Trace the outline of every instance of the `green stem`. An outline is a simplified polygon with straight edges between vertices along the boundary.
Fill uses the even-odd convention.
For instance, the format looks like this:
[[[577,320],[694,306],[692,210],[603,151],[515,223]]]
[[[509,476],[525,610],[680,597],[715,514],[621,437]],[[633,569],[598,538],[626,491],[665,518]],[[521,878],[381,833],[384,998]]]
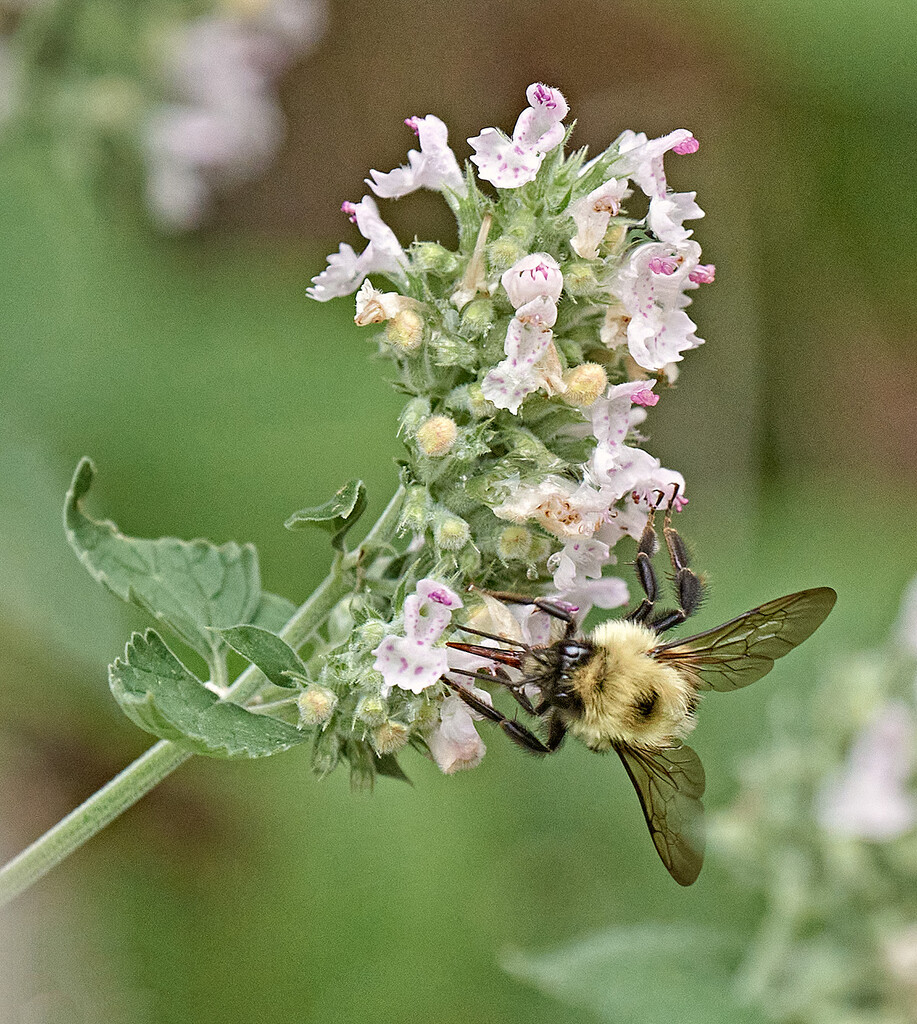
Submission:
[[[160,741],[27,848],[0,869],[0,908],[28,888],[113,820],[139,800],[192,755],[180,742]],[[343,556],[338,556],[330,573],[285,625],[279,635],[293,647],[301,647],[324,622],[337,603],[352,590],[354,569],[360,564],[364,553],[391,534],[396,523],[404,490],[400,488],[356,552]],[[226,698],[241,704],[255,695],[263,682],[263,675],[253,666],[248,666],[227,691]]]
[[[193,754],[175,742],[161,741],[156,744],[0,870],[0,906],[4,905],[29,887],[148,792]]]

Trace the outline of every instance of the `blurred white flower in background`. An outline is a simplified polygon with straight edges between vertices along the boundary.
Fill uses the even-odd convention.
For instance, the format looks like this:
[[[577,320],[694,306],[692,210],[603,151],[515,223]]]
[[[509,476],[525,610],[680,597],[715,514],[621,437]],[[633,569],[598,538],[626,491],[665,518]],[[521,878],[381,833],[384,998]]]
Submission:
[[[147,171],[146,198],[152,217],[163,228],[175,231],[194,229],[204,221],[216,195],[264,172],[284,139],[285,122],[275,91],[277,80],[291,65],[313,48],[324,32],[328,8],[323,0],[239,0],[216,13],[196,18],[175,31],[167,43],[163,70],[167,95],[173,97],[152,110],[142,130]]]

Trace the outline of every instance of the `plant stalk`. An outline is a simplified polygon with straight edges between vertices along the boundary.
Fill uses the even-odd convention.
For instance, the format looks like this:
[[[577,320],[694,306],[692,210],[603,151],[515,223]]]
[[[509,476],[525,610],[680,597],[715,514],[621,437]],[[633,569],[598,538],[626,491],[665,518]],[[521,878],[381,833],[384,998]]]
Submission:
[[[162,740],[153,746],[93,795],[0,869],[0,908],[28,888],[156,786],[193,755],[181,742]],[[404,492],[400,487],[357,551],[337,557],[330,573],[286,623],[279,635],[294,648],[300,648],[325,621],[337,603],[353,588],[353,571],[361,562],[364,553],[375,544],[388,538],[394,530]],[[241,705],[256,695],[264,680],[258,668],[250,665],[234,682],[224,698]]]

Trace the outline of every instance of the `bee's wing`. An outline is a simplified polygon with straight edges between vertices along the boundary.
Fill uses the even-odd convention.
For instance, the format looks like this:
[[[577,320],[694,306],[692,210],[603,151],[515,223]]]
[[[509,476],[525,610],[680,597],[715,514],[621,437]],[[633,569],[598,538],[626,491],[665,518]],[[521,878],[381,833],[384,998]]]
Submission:
[[[833,589],[825,587],[811,589],[782,597],[755,608],[722,625],[688,638],[677,640],[654,649],[653,657],[690,671],[698,680],[701,689],[729,691],[743,687],[759,679],[771,670],[775,659],[780,658],[808,638],[825,619],[834,605],[837,595]]]
[[[615,743],[615,748],[637,792],[653,842],[664,864],[679,885],[687,886],[695,881],[702,867],[704,850],[703,807],[701,800],[705,786],[704,769],[696,752],[687,745],[655,751],[649,751]]]

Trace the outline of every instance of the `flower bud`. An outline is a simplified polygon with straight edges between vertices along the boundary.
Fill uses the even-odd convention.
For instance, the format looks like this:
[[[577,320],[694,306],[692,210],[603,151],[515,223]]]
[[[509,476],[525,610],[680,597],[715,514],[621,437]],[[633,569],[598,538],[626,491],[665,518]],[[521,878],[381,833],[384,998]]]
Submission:
[[[608,374],[600,364],[588,362],[575,367],[566,373],[563,378],[567,388],[563,396],[564,401],[571,405],[583,408],[589,408],[604,393],[608,385]]]
[[[388,719],[388,704],[380,695],[370,694],[360,698],[355,711],[355,717],[366,724],[372,726],[379,726]]]
[[[419,449],[425,456],[437,458],[444,456],[451,450],[455,443],[458,435],[458,429],[454,420],[446,416],[433,416],[425,421],[416,431],[415,439]]]
[[[473,544],[467,544],[455,557],[456,563],[461,573],[467,576],[476,576],[480,570],[482,563],[481,553],[477,547]]]
[[[502,275],[501,281],[513,307],[517,310],[536,299],[545,296],[556,303],[560,297],[563,287],[563,276],[556,260],[548,253],[539,252],[525,256]]]
[[[473,382],[468,385],[456,390],[455,394],[462,391],[462,400],[461,407],[465,409],[476,419],[488,419],[496,414],[496,407],[485,397],[480,383]]]
[[[325,687],[313,684],[309,686],[297,697],[300,725],[307,726],[322,724],[329,719],[337,703],[337,696],[333,691]]]
[[[497,553],[503,561],[520,560],[527,560],[531,552],[533,541],[532,533],[525,527],[520,525],[514,525],[503,530],[497,540]]]
[[[459,265],[459,257],[438,243],[430,242],[420,242],[414,244],[411,249],[412,262],[422,272],[428,272],[443,276],[453,276],[456,272]]]
[[[495,320],[493,303],[490,299],[480,298],[470,302],[463,309],[461,322],[463,331],[473,337],[479,337],[485,335],[493,327]]]
[[[324,777],[331,773],[339,763],[341,751],[341,739],[334,730],[325,730],[317,732],[312,755],[312,768],[319,776]]]
[[[527,250],[533,240],[537,226],[537,219],[533,211],[525,207],[520,207],[511,216],[506,226],[505,233],[520,241]]]
[[[533,563],[539,563],[546,562],[554,550],[551,541],[544,537],[533,536],[533,541],[529,556]]]
[[[593,294],[598,290],[599,286],[594,266],[586,262],[575,262],[566,266],[564,272],[564,288],[568,294],[576,296],[588,296]]]
[[[422,423],[430,417],[431,409],[429,399],[417,397],[407,403],[403,410],[399,419],[400,433],[411,434],[415,433]]]
[[[386,338],[393,348],[402,353],[410,353],[415,351],[421,346],[424,336],[424,320],[416,310],[410,309],[402,309],[386,322]]]
[[[432,339],[431,344],[434,363],[438,366],[460,366],[469,370],[476,368],[478,361],[478,351],[471,343],[457,336],[435,333]]]
[[[350,782],[352,791],[372,791],[375,779],[375,759],[373,751],[367,743],[354,740],[349,740],[346,745],[346,753],[350,766]]]
[[[487,248],[487,259],[489,267],[492,273],[502,273],[526,256],[527,250],[517,239],[504,234],[489,244]]]
[[[444,510],[434,525],[434,541],[440,549],[453,552],[461,550],[470,540],[471,534],[469,524],[462,519]]]
[[[387,720],[374,729],[369,736],[375,752],[380,756],[396,753],[408,743],[410,731],[407,725],[394,720]]]
[[[408,489],[399,519],[398,532],[402,533],[409,531],[415,534],[423,532],[430,521],[431,515],[431,502],[429,494],[425,487],[417,485]]]
[[[354,636],[360,649],[371,650],[378,646],[388,631],[388,625],[380,619],[372,618],[361,624],[356,630]]]

